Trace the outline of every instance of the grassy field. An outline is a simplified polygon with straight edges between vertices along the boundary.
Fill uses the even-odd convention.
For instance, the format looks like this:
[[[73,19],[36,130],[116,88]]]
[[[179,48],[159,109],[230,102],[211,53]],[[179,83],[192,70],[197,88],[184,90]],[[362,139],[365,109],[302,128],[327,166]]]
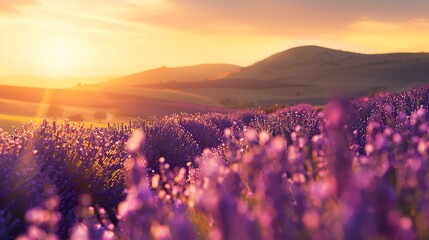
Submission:
[[[149,88],[129,87],[90,86],[81,89],[90,92],[96,92],[101,91],[109,93],[125,95],[150,98],[161,100],[170,101],[174,101],[186,103],[195,103],[213,106],[221,107],[222,105],[215,99],[209,96],[205,96],[204,93],[194,92],[178,89],[153,89]]]
[[[36,120],[36,121],[40,121],[40,119],[30,119],[27,117],[11,115],[8,115],[0,114],[0,128],[8,132],[12,132],[15,127],[18,127],[29,121]]]
[[[145,89],[127,87],[119,88],[121,87],[113,88],[97,86],[65,89],[49,89],[22,87],[4,86],[0,86],[0,128],[7,130],[12,130],[12,126],[20,126],[24,123],[30,121],[37,122],[44,118],[51,119],[55,118],[60,120],[66,118],[72,121],[83,121],[96,124],[117,123],[127,122],[131,119],[138,117],[162,116],[179,112],[195,113],[200,112],[229,112],[233,110],[223,107],[216,99],[197,93],[189,93],[181,90]],[[95,117],[97,112],[102,114],[101,118]]]
[[[9,115],[4,114],[0,114],[0,129],[2,129],[7,132],[11,133],[16,128],[18,128],[23,125],[30,122],[36,125],[40,125],[41,122],[45,119],[49,120],[50,121],[57,120],[61,122],[65,121],[66,118],[40,118],[27,116]],[[106,121],[99,122],[94,120],[89,120],[91,121],[84,121],[86,126],[101,127],[106,127],[111,122]],[[117,123],[125,122],[125,120],[123,121],[113,121],[112,124]],[[76,121],[70,121],[73,122],[78,122]]]

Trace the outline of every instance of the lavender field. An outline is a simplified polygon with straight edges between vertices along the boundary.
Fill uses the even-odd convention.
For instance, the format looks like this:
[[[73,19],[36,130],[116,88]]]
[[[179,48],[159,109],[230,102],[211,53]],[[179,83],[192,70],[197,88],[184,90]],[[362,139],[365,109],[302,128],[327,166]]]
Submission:
[[[229,114],[179,114],[156,118],[138,119],[127,124],[99,128],[67,122],[28,123],[12,132],[0,131],[0,239],[184,239],[418,239],[429,239],[429,88],[424,87],[395,93],[387,93],[359,99],[333,101],[322,108],[301,104],[279,110],[273,113],[263,113],[255,110],[241,111]]]

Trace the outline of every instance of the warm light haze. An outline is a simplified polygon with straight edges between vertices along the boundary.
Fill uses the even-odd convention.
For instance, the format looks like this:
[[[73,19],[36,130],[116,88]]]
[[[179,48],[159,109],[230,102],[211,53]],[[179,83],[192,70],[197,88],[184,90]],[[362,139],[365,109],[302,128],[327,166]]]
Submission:
[[[417,0],[405,1],[394,0],[368,1],[320,0],[316,1],[268,0],[207,1],[187,0],[74,0],[0,0],[0,76],[33,75],[59,78],[117,76],[162,66],[183,66],[204,63],[228,63],[245,66],[271,54],[291,47],[310,44],[358,52],[372,53],[391,52],[412,52],[429,51],[429,20],[427,16],[429,9],[429,2]]]
[[[265,240],[288,239],[324,240],[391,239],[429,239],[429,0],[0,0],[0,239],[51,239],[132,240],[136,239],[213,240]]]

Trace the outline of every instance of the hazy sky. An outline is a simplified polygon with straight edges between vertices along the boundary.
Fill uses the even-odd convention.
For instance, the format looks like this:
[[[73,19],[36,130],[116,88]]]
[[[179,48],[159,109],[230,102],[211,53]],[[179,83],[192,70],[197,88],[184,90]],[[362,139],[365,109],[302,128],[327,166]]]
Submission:
[[[43,75],[56,77],[121,75],[161,66],[178,66],[202,63],[230,63],[246,66],[277,52],[299,45],[319,45],[336,49],[373,53],[378,52],[407,51],[412,52],[429,51],[429,1],[420,0],[229,0],[44,0],[0,0],[0,75]]]

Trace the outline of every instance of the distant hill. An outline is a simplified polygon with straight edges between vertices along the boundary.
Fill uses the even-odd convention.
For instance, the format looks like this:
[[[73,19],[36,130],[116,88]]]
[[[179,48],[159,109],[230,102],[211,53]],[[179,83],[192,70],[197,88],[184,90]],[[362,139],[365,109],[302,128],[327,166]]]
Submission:
[[[425,83],[429,82],[429,53],[401,53],[379,54],[362,54],[331,49],[315,46],[304,46],[287,50],[273,55],[248,67],[244,68],[238,73],[227,77],[227,79],[234,80],[238,79],[255,80],[275,80],[280,84],[295,84],[334,85],[343,85],[394,86],[407,86],[414,83]]]
[[[226,106],[233,106],[225,103],[234,103],[238,106],[256,106],[278,104],[294,104],[299,103],[324,104],[334,97],[345,97],[350,98],[357,97],[380,91],[396,91],[429,83],[429,53],[406,53],[366,54],[337,50],[316,46],[303,46],[286,50],[275,54],[244,68],[226,64],[212,64],[173,68],[158,68],[104,82],[100,87],[110,91],[139,92],[158,91],[176,95],[175,99],[180,100],[183,96],[198,104],[203,97],[212,104],[217,103]]]
[[[287,50],[273,55],[250,66],[246,67],[235,73],[220,79],[216,82],[204,81],[170,82],[143,84],[142,87],[183,89],[194,88],[236,88],[241,85],[244,89],[249,88],[256,89],[286,87],[295,86],[344,87],[349,88],[360,87],[358,91],[362,92],[362,87],[366,87],[369,91],[375,89],[405,88],[422,84],[429,83],[429,53],[402,53],[380,54],[362,54],[325,48],[316,46],[304,46]]]
[[[36,76],[30,75],[16,75],[12,76],[1,76],[0,79],[0,85],[20,86],[39,87],[45,86],[47,87],[51,86],[55,84],[55,80],[47,77]]]
[[[171,68],[165,67],[149,70],[134,74],[118,78],[106,82],[102,85],[109,86],[115,86],[128,87],[149,84],[155,84],[169,82],[187,82],[222,79],[241,70],[241,67],[229,64],[203,64],[194,66],[180,67]]]
[[[111,77],[89,77],[85,78],[81,77],[77,78],[52,78],[39,76],[29,75],[16,75],[12,76],[0,76],[0,85],[17,86],[27,87],[42,88],[67,88],[75,86],[80,83],[81,84],[95,84],[106,81],[107,79],[111,79]]]
[[[54,79],[31,76],[0,77],[0,121],[9,115],[13,121],[15,117],[30,116],[43,117],[43,111],[53,105],[62,106],[65,110],[65,117],[78,115],[90,121],[94,111],[103,111],[109,114],[109,120],[126,121],[131,117],[161,116],[179,112],[229,112],[233,108],[268,106],[279,104],[291,105],[301,103],[324,104],[334,97],[343,97],[350,98],[362,96],[379,91],[395,91],[429,83],[429,53],[419,53],[362,54],[325,48],[316,46],[303,46],[280,52],[244,68],[228,64],[208,64],[184,67],[169,68],[165,67],[146,71],[118,78],[94,78]]]

